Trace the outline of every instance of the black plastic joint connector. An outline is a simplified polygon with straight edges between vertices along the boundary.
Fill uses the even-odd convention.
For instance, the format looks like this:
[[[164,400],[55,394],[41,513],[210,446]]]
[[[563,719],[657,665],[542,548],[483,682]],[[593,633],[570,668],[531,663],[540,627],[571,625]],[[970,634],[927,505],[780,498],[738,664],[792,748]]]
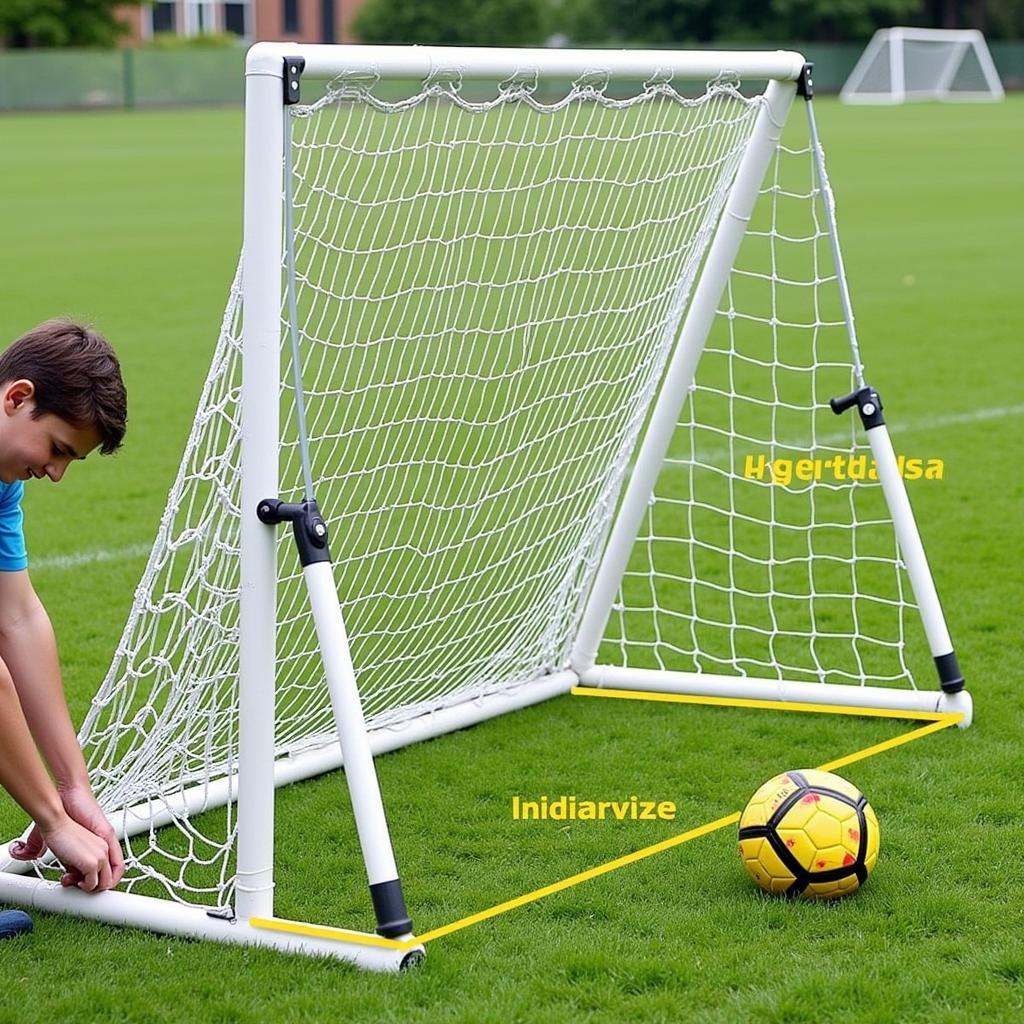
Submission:
[[[813,83],[812,79],[813,67],[813,62],[806,62],[797,81],[797,94],[807,100],[813,99]]]
[[[942,690],[946,693],[957,693],[964,689],[965,681],[961,672],[955,652],[951,652],[934,658],[939,677]]]
[[[376,932],[384,937],[395,938],[410,934],[412,930],[412,923],[407,911],[401,886],[400,879],[372,884],[369,887],[377,923]]]
[[[865,386],[845,396],[831,399],[829,404],[833,412],[838,415],[855,406],[857,407],[865,429],[884,425],[885,421],[882,411],[883,407],[880,397],[877,392],[869,386]]]
[[[302,566],[330,560],[327,527],[315,500],[310,499],[299,503],[289,503],[274,499],[263,499],[258,504],[256,513],[260,521],[268,525],[276,525],[283,522],[291,522]]]
[[[300,102],[301,78],[305,65],[305,57],[284,57],[283,89],[283,105],[295,105]]]

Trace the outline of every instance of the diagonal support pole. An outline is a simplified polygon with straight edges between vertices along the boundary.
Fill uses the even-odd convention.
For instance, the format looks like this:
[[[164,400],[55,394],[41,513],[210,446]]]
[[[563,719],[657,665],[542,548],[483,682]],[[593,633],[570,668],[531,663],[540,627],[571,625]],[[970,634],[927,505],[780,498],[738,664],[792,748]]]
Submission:
[[[919,608],[925,632],[943,691],[948,694],[960,693],[965,685],[945,620],[932,575],[885,421],[879,396],[865,381],[835,215],[835,200],[827,174],[823,150],[819,141],[813,106],[812,65],[806,64],[797,91],[806,101],[810,140],[839,289],[845,324],[852,355],[857,389],[849,395],[831,399],[831,409],[838,415],[856,406],[867,436],[897,537],[898,546]]]
[[[330,558],[327,527],[314,499],[309,498],[298,505],[265,498],[257,507],[257,517],[268,526],[291,521],[306,583],[342,753],[344,767],[377,922],[377,933],[388,938],[409,937],[412,928],[399,879],[343,619],[335,585]]]

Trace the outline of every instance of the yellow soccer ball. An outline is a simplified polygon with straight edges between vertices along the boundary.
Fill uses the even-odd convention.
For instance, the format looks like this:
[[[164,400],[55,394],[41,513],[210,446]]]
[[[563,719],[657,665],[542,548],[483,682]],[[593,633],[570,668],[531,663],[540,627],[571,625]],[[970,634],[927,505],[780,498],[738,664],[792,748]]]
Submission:
[[[751,798],[741,816],[739,828],[739,854],[748,872],[760,887],[770,893],[819,899],[837,898],[855,891],[865,881],[878,859],[880,834],[876,815],[862,793],[849,782],[832,773],[809,769],[780,774],[762,785]]]

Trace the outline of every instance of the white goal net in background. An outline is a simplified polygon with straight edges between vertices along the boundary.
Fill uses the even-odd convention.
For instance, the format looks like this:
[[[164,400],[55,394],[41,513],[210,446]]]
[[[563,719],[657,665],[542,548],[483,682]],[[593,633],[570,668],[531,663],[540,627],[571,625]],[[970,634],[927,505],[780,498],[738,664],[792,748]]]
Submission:
[[[342,79],[322,99],[291,111],[298,329],[316,497],[329,523],[337,583],[369,729],[401,735],[411,721],[565,673],[595,572],[677,334],[765,99],[723,79],[689,99],[662,77],[624,93],[590,77],[551,96],[509,81],[478,102],[464,98],[457,82],[435,81],[396,98],[393,89]],[[836,458],[870,464],[870,450],[855,439],[852,414],[834,417],[827,400],[850,391],[856,380],[821,213],[822,200],[801,110],[772,164],[610,618],[600,662],[830,683],[913,687],[913,658],[927,656],[880,486],[836,469]],[[116,657],[83,726],[82,742],[100,802],[128,836],[127,889],[202,906],[227,907],[233,902],[238,720],[240,551],[240,498],[241,290],[242,260],[181,467]],[[337,765],[335,728],[294,545],[284,529],[278,540],[276,759],[285,779],[292,764]],[[290,358],[282,343],[280,498],[297,502],[303,495]]]
[[[1005,93],[982,32],[976,30],[896,28],[878,30],[859,59],[840,93],[841,100],[846,103],[879,104],[934,100],[953,101],[994,101],[1003,99]]]

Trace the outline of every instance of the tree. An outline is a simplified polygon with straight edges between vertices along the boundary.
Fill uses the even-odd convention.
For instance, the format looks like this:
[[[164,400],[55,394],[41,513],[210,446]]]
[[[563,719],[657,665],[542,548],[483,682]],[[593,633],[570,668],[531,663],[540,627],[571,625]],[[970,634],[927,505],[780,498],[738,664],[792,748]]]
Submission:
[[[127,27],[115,17],[115,10],[128,4],[137,4],[142,0],[0,0],[0,37],[6,45],[15,47],[114,46]]]
[[[543,0],[367,0],[356,16],[353,29],[364,43],[475,44],[482,45],[537,45],[544,40]]]
[[[956,28],[975,28],[981,30],[990,39],[1018,39],[1024,36],[1024,0],[928,0],[926,7],[929,16],[926,23],[939,27]]]
[[[768,41],[775,45],[787,42],[866,40],[876,28],[897,24],[942,23],[931,21],[934,7],[946,11],[950,6],[963,9],[962,24],[970,24],[972,15],[985,9],[985,0],[549,0],[551,31],[563,33],[574,43],[610,40],[630,44],[662,46],[682,46],[729,41]],[[999,6],[1024,4],[1024,0],[1002,0]]]
[[[898,25],[915,25],[921,23],[921,15],[926,11],[926,0],[845,0],[835,3],[828,3],[821,0],[771,0],[771,9],[780,38],[790,38],[798,40],[844,41],[869,39],[877,28]]]

